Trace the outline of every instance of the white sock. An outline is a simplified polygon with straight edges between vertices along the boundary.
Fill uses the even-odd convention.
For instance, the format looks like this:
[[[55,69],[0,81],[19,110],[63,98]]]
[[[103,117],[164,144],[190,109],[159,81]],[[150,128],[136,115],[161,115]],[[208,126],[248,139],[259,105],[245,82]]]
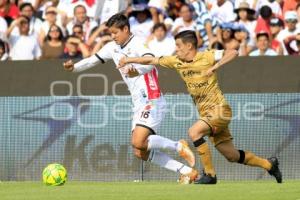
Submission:
[[[164,150],[168,149],[166,150],[178,151],[178,150],[180,143],[174,141],[164,137],[156,135],[150,135],[148,138],[148,150],[162,149]]]
[[[149,162],[154,163],[162,167],[172,171],[181,173],[181,174],[185,175],[191,172],[192,170],[193,169],[189,167],[180,162],[177,161],[173,159],[166,154],[156,150],[152,150],[150,153],[148,160]]]

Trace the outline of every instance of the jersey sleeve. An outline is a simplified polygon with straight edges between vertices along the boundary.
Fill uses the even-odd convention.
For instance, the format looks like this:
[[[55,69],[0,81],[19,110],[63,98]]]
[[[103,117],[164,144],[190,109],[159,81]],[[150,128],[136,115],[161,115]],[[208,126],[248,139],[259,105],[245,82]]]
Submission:
[[[142,57],[147,56],[155,57],[155,56],[151,51],[151,50],[141,43],[140,42],[136,42],[135,46],[137,54],[138,57]],[[145,74],[151,71],[155,67],[152,65],[141,65],[138,64],[134,65],[134,66],[141,75]]]
[[[113,49],[111,41],[110,43],[108,43],[101,48],[95,55],[102,63],[104,63],[108,60],[112,59],[112,55],[111,50]]]
[[[148,48],[143,44],[140,42],[138,43],[136,42],[135,46],[137,54],[139,54],[136,56],[140,57],[147,56],[151,56],[155,57],[155,54]]]
[[[176,56],[163,56],[158,59],[158,64],[163,67],[170,68],[175,68],[177,59],[176,60]]]
[[[213,65],[223,57],[224,51],[225,50],[208,50],[204,52],[206,58],[211,65]]]
[[[99,62],[104,63],[108,60],[112,58],[110,50],[111,49],[110,46],[111,46],[110,43],[108,43],[99,50],[96,54],[82,60],[74,64],[74,67],[73,72],[80,72],[88,69],[91,68],[99,63]]]

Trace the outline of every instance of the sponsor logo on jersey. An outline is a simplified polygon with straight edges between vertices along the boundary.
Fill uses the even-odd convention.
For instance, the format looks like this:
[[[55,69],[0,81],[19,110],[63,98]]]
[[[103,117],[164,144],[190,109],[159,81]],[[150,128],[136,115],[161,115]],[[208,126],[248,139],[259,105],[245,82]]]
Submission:
[[[183,77],[192,77],[194,75],[201,75],[201,72],[200,71],[186,70],[185,71],[181,71],[183,72],[181,73]]]
[[[187,87],[193,89],[197,89],[208,86],[208,84],[209,86],[208,81],[204,82],[198,83],[187,83]]]

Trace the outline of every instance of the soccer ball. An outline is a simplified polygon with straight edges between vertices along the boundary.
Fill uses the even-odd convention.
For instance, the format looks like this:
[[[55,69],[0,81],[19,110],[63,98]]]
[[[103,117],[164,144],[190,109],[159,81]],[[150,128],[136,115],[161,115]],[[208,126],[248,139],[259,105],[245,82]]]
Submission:
[[[67,176],[67,172],[65,168],[62,165],[55,163],[51,164],[49,164],[43,171],[42,175],[43,179],[43,181],[46,185],[57,186],[62,185],[66,182]]]

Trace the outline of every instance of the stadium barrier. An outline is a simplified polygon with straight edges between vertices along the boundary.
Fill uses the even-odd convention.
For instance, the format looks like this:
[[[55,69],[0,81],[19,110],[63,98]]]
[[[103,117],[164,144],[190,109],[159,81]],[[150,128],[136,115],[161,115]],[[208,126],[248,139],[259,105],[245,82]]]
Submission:
[[[62,61],[40,61],[36,62],[26,61],[0,63],[0,105],[1,109],[0,132],[0,181],[40,180],[43,168],[48,164],[54,162],[62,163],[67,169],[71,180],[122,181],[139,180],[177,180],[176,174],[142,162],[134,158],[130,144],[131,112],[131,100],[126,88],[114,66],[111,62],[79,74],[66,73],[62,69]],[[233,119],[230,126],[236,146],[240,149],[250,150],[263,157],[278,156],[284,177],[288,179],[300,179],[300,163],[299,155],[300,149],[300,78],[299,58],[294,57],[278,57],[274,58],[240,58],[224,67],[218,72],[221,87],[233,109]],[[158,134],[174,139],[187,138],[187,130],[198,117],[190,96],[186,92],[184,85],[175,72],[163,68],[159,72],[162,89],[165,93],[168,106],[168,111]],[[270,177],[260,169],[229,163],[217,152],[213,149],[213,158],[219,179],[230,180],[269,179]],[[175,158],[180,159],[177,155],[171,153]]]

